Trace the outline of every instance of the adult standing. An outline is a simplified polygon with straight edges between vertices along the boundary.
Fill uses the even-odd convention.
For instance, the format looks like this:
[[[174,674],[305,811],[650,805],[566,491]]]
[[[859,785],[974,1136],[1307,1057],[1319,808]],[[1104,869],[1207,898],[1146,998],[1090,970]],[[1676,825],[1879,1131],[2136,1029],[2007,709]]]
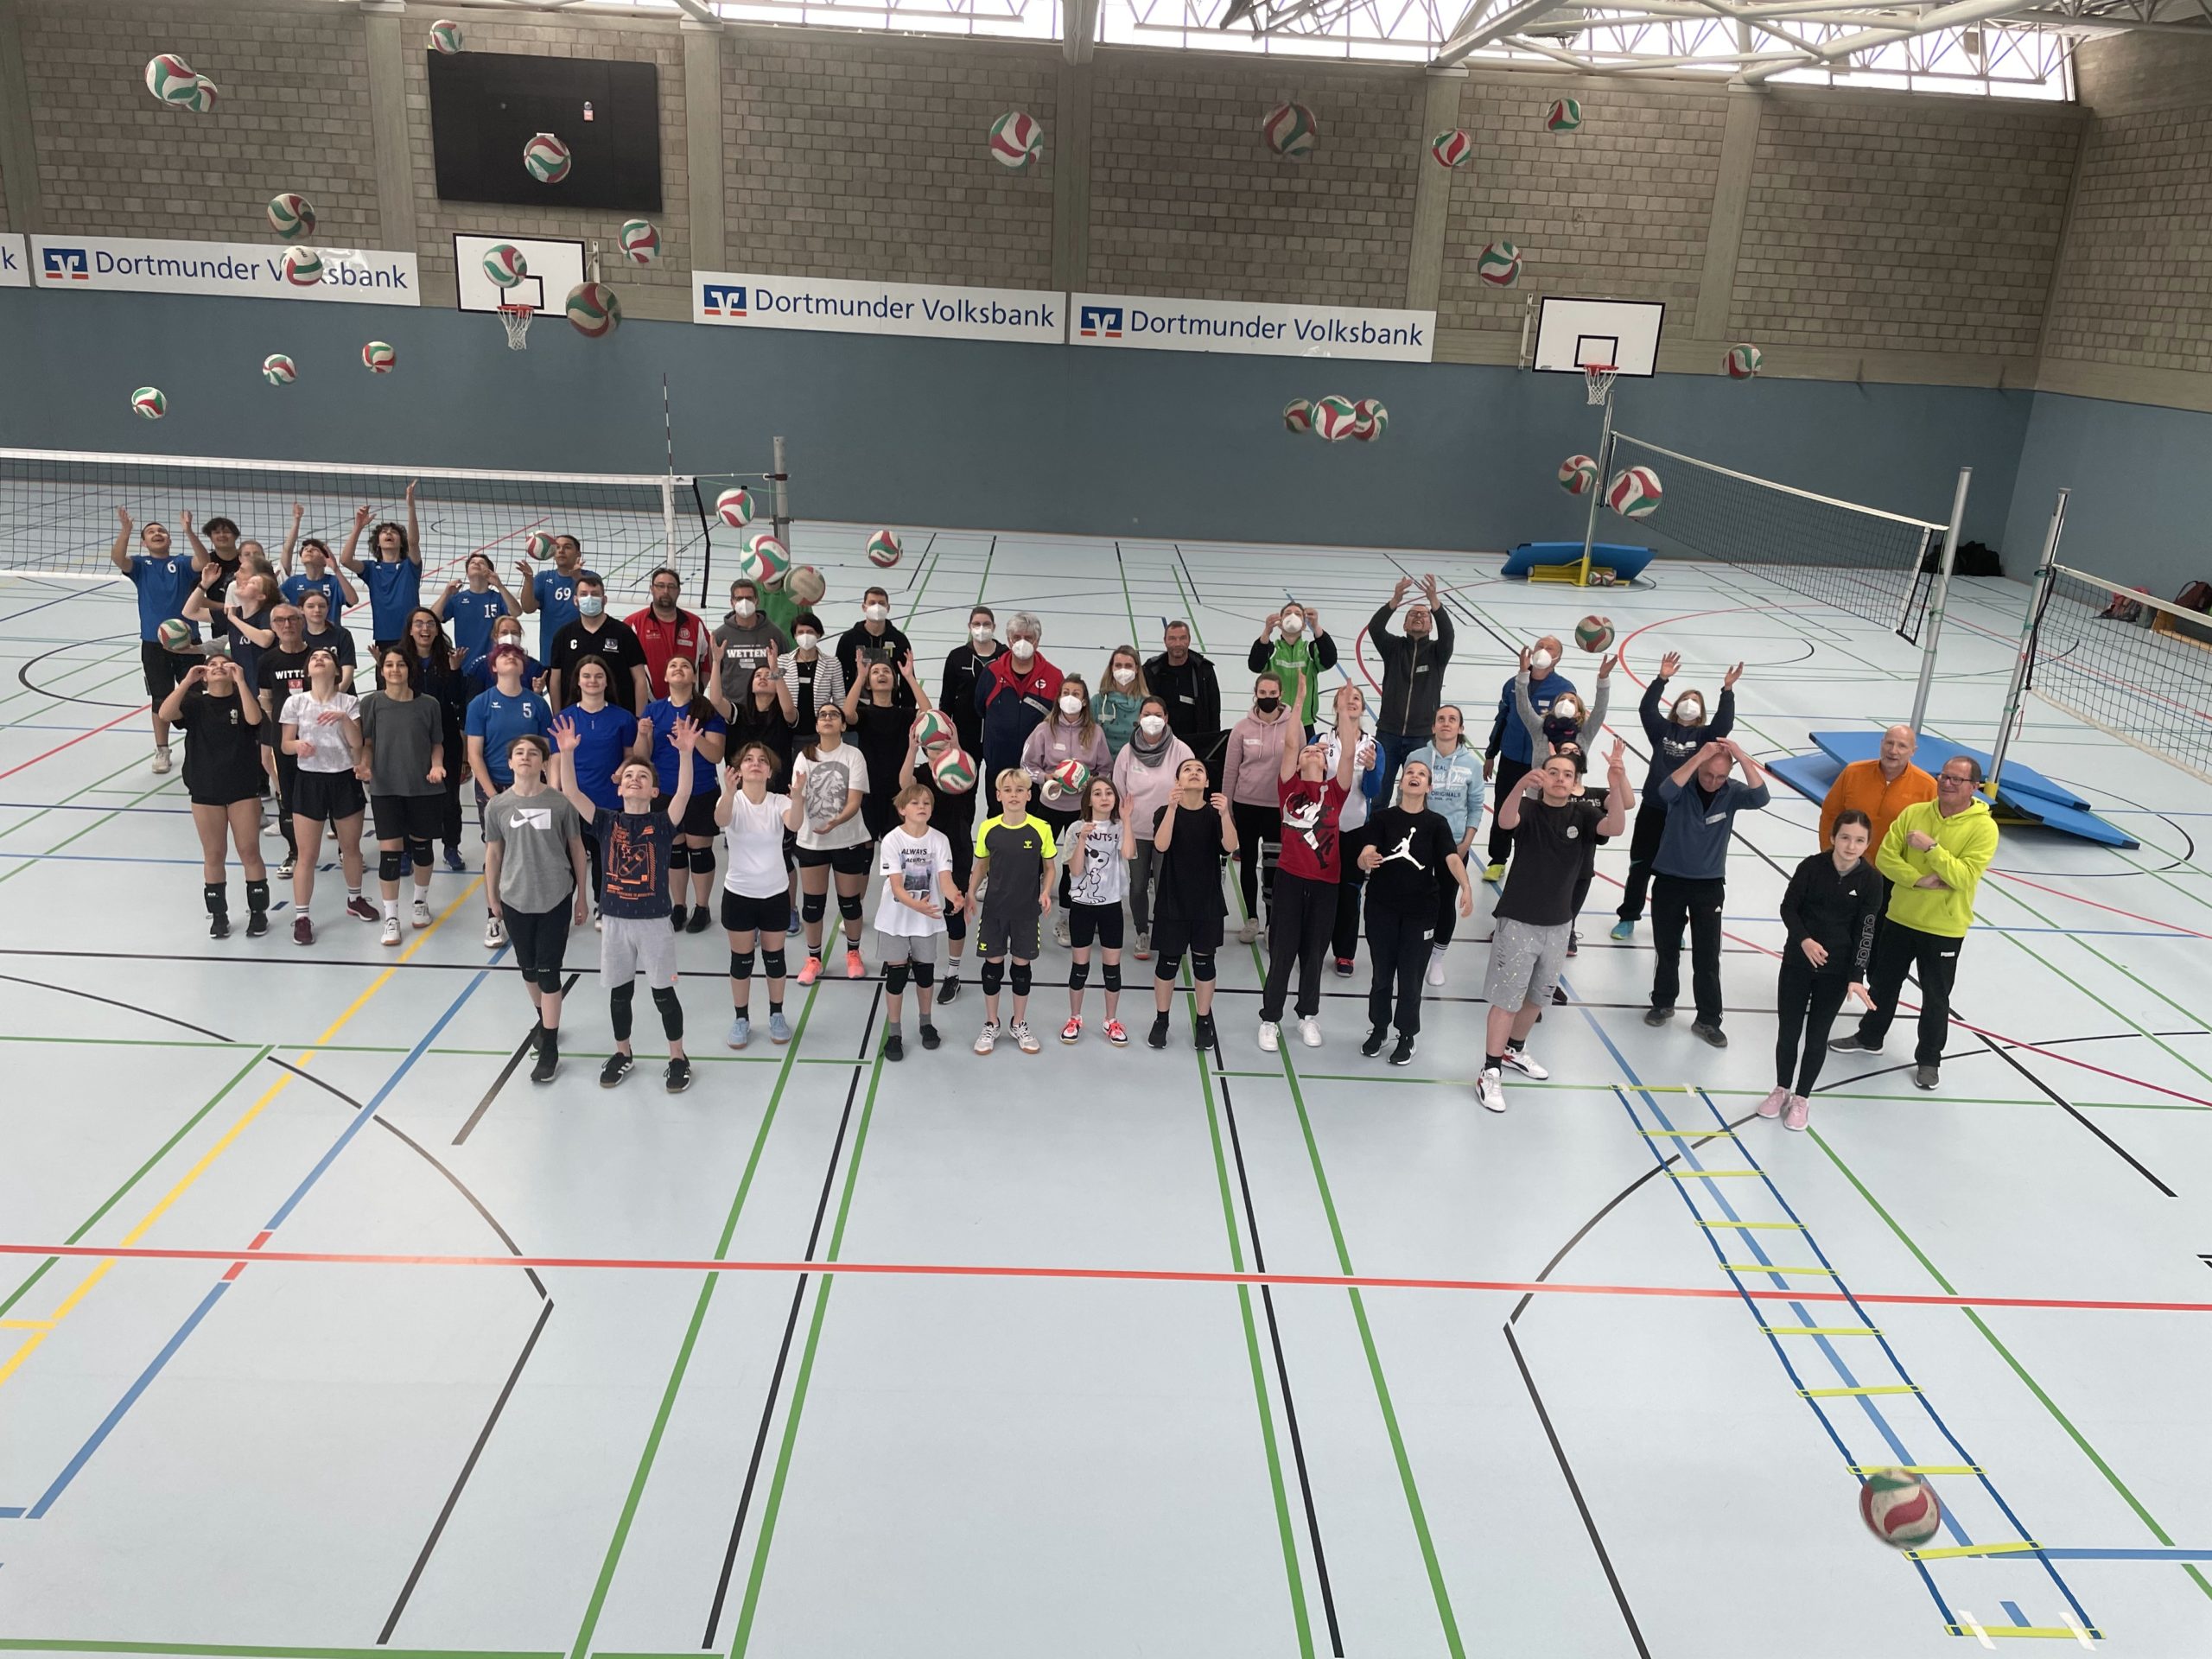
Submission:
[[[1714,1047],[1726,1047],[1720,963],[1726,855],[1737,812],[1765,808],[1770,798],[1758,763],[1729,739],[1709,742],[1660,784],[1669,813],[1654,861],[1652,902],[1656,962],[1647,1026],[1662,1026],[1673,1018],[1679,989],[1681,945],[1686,924],[1691,937],[1693,993],[1697,1014],[1691,1032]],[[1740,781],[1732,774],[1738,764],[1745,773]]]
[[[1977,793],[1983,776],[1978,761],[1960,754],[1945,762],[1936,779],[1937,799],[1906,806],[1895,817],[1878,854],[1878,867],[1891,884],[1884,919],[1874,949],[1868,984],[1872,1003],[1854,1033],[1829,1045],[1838,1052],[1878,1052],[1897,1010],[1899,995],[1908,970],[1917,976],[1921,997],[1913,1083],[1923,1090],[1936,1089],[1949,1020],[1950,995],[1963,940],[1972,923],[1975,895],[1999,845],[1999,830],[1987,803]]]
[[[554,537],[552,567],[543,569],[535,569],[528,559],[517,559],[516,568],[523,581],[520,600],[521,614],[537,613],[539,617],[538,658],[550,661],[553,641],[563,628],[577,620],[576,583],[588,575],[596,580],[596,574],[584,569],[582,546],[575,537],[563,534]]]
[[[661,700],[670,696],[666,669],[672,658],[686,660],[698,671],[710,656],[709,630],[697,614],[681,607],[682,575],[671,567],[656,569],[649,580],[650,603],[624,620],[641,645],[652,696]]]
[[[254,685],[263,713],[258,728],[269,775],[274,779],[277,822],[287,851],[277,870],[280,879],[290,880],[298,856],[293,821],[297,771],[297,760],[281,745],[278,715],[289,697],[307,688],[308,657],[304,615],[297,607],[283,603],[271,609],[270,626],[277,643],[260,653]]]
[[[518,736],[506,753],[512,783],[484,805],[485,887],[493,922],[514,940],[513,962],[520,972],[537,1019],[526,1045],[537,1051],[531,1081],[541,1084],[552,1081],[557,1071],[565,951],[570,926],[584,920],[586,874],[581,817],[565,796],[547,785],[550,748],[544,736],[532,731]]]
[[[1463,861],[1468,858],[1482,816],[1487,766],[1478,760],[1464,735],[1462,710],[1456,705],[1444,702],[1433,711],[1432,741],[1408,758],[1421,761],[1428,774],[1427,808],[1443,817],[1452,834],[1454,852]],[[1426,956],[1427,984],[1440,988],[1445,982],[1443,953],[1454,938],[1459,913],[1451,892],[1440,887],[1431,947]]]
[[[163,713],[170,696],[199,659],[197,652],[174,652],[161,641],[160,632],[165,622],[184,620],[183,606],[199,585],[192,558],[175,550],[166,527],[150,520],[137,534],[139,551],[130,551],[134,524],[127,508],[116,508],[118,529],[111,549],[111,560],[136,591],[141,635],[142,676],[150,709],[154,744],[151,771],[166,775],[173,768],[168,722]],[[199,632],[193,627],[191,638],[196,647]]]
[[[1215,667],[1207,658],[1192,649],[1192,632],[1187,620],[1168,621],[1163,632],[1163,652],[1142,665],[1146,683],[1164,704],[1172,731],[1206,766],[1211,789],[1221,790],[1224,767],[1221,692]]]
[[[1866,857],[1871,826],[1864,812],[1848,810],[1838,816],[1831,845],[1806,857],[1793,874],[1779,909],[1788,931],[1777,973],[1777,1086],[1756,1108],[1761,1117],[1782,1116],[1786,1129],[1803,1130],[1809,1121],[1809,1100],[1826,1056],[1829,1029],[1847,994],[1872,1007],[1865,982],[1881,904],[1882,881]]]
[[[947,653],[942,672],[938,705],[954,722],[962,750],[972,757],[981,757],[984,724],[978,697],[979,683],[1005,649],[997,640],[995,613],[988,607],[979,604],[970,611],[966,639]],[[933,817],[934,825],[945,832],[957,850],[963,838],[941,814]],[[965,871],[957,875],[957,884],[965,888]]]
[[[1282,682],[1272,670],[1256,677],[1251,709],[1230,732],[1226,745],[1223,792],[1230,802],[1235,825],[1241,891],[1246,918],[1239,931],[1239,943],[1249,945],[1257,937],[1271,897],[1273,872],[1264,856],[1267,844],[1281,845],[1281,823],[1278,770],[1287,724],[1303,731],[1284,696]]]
[[[1311,730],[1317,716],[1319,673],[1336,666],[1338,656],[1335,642],[1320,626],[1316,610],[1293,601],[1263,620],[1261,633],[1248,652],[1247,667],[1254,674],[1272,671],[1286,685],[1294,678],[1302,690],[1292,705],[1302,728]]]
[[[848,629],[836,644],[836,654],[848,687],[864,682],[860,671],[864,662],[886,662],[894,669],[912,655],[911,641],[890,620],[889,594],[882,587],[872,585],[864,591],[862,619]],[[911,695],[903,681],[897,683],[895,692],[904,706],[911,706]]]
[[[1569,753],[1574,758],[1579,773],[1586,772],[1587,749],[1604,727],[1609,706],[1611,676],[1618,658],[1604,656],[1599,669],[1596,696],[1586,709],[1580,692],[1565,691],[1554,698],[1549,709],[1539,715],[1528,694],[1529,667],[1526,655],[1516,680],[1516,706],[1535,753]],[[1574,923],[1571,925],[1567,954],[1571,958],[1579,953],[1579,918],[1594,878],[1597,850],[1606,837],[1593,835],[1585,844],[1583,872],[1573,898]],[[1584,791],[1603,801],[1604,788],[1590,788],[1586,782]]]
[[[1166,704],[1156,693],[1143,700],[1131,739],[1115,759],[1112,775],[1126,820],[1134,829],[1128,898],[1137,960],[1147,960],[1151,954],[1152,888],[1157,858],[1151,830],[1173,792],[1182,762],[1194,758],[1188,746],[1171,730]]]
[[[468,774],[465,724],[467,707],[474,694],[435,613],[420,606],[409,617],[407,641],[414,664],[414,683],[418,692],[437,702],[442,712],[444,762],[439,830],[448,870],[463,873],[467,867],[459,847],[462,824],[459,791]]]
[[[715,664],[715,671],[706,682],[709,691],[721,709],[743,700],[749,694],[756,671],[764,662],[772,666],[778,656],[791,650],[791,641],[780,628],[761,613],[759,585],[751,578],[739,577],[729,585],[730,609],[711,634],[706,650]]]
[[[406,526],[389,520],[378,524],[369,536],[370,554],[366,563],[357,556],[359,542],[374,511],[367,504],[359,507],[339,563],[361,580],[371,603],[372,639],[379,644],[402,639],[408,615],[419,605],[422,552],[416,484],[410,481],[404,493]]]
[[[638,717],[607,699],[611,677],[602,658],[588,654],[575,664],[574,676],[577,697],[563,713],[563,721],[575,733],[575,746],[566,753],[565,764],[575,770],[579,788],[604,812],[622,810],[618,775],[639,745],[641,722]],[[594,923],[599,921],[597,905],[602,887],[601,848],[596,836],[585,841]],[[650,755],[654,734],[646,732],[645,748]],[[659,792],[672,793],[672,785]]]
[[[1415,1052],[1424,970],[1435,928],[1434,893],[1448,874],[1457,915],[1472,915],[1474,897],[1459,842],[1442,815],[1428,808],[1429,768],[1415,756],[1408,758],[1400,769],[1398,799],[1375,810],[1370,821],[1370,836],[1357,859],[1366,873],[1366,925],[1372,976],[1369,1000],[1370,1033],[1360,1051],[1370,1059],[1380,1053],[1394,1025],[1398,1037],[1389,1060],[1392,1065],[1408,1065]]]
[[[225,938],[230,933],[225,835],[233,842],[246,880],[250,938],[266,933],[270,891],[259,847],[261,763],[258,732],[263,711],[251,690],[242,683],[232,664],[219,657],[191,666],[156,707],[165,721],[184,731],[184,779],[203,856],[203,899],[210,920],[210,938]]]
[[[1332,728],[1343,726],[1348,718],[1353,730],[1363,734],[1355,743],[1354,785],[1340,814],[1341,873],[1332,942],[1335,972],[1339,978],[1352,976],[1360,924],[1360,905],[1365,874],[1358,857],[1369,842],[1369,820],[1376,802],[1380,798],[1381,751],[1376,736],[1363,733],[1367,699],[1359,687],[1348,682],[1338,686],[1333,695]],[[1329,772],[1336,769],[1341,741],[1335,728],[1320,735]]]
[[[412,925],[424,930],[433,922],[429,899],[434,842],[442,829],[445,772],[444,721],[440,705],[415,688],[413,650],[408,643],[384,646],[377,654],[376,670],[380,686],[360,701],[357,715],[361,741],[354,776],[367,787],[378,849],[383,945],[400,944],[399,890],[402,877],[411,865],[413,885]]]
[[[1338,702],[1335,766],[1330,770],[1327,747],[1304,741],[1303,728],[1286,721],[1277,781],[1281,829],[1281,868],[1276,872],[1268,964],[1261,1006],[1258,1039],[1262,1050],[1275,1052],[1280,1042],[1280,1023],[1294,968],[1298,975],[1297,1011],[1300,1039],[1309,1048],[1323,1043],[1319,1020],[1322,960],[1333,934],[1342,869],[1340,817],[1352,789],[1360,735],[1357,714],[1349,704]]]
[[[1497,802],[1500,807],[1538,761],[1528,728],[1518,714],[1517,673],[1503,683],[1486,750],[1483,770],[1486,780],[1495,776]],[[1537,640],[1526,657],[1528,699],[1540,717],[1548,713],[1553,700],[1576,689],[1573,682],[1556,670],[1562,647],[1557,637],[1548,635]],[[1489,840],[1485,880],[1495,882],[1502,880],[1515,837],[1495,815]]]
[[[1909,806],[1937,799],[1936,779],[1914,763],[1917,739],[1910,725],[1897,724],[1885,730],[1877,759],[1846,764],[1823,799],[1818,837],[1822,849],[1831,845],[1835,824],[1843,812],[1854,810],[1866,816],[1871,828],[1871,845],[1878,852],[1897,817]]]
[[[1063,844],[1083,809],[1084,791],[1064,789],[1054,773],[1071,761],[1084,768],[1086,785],[1090,776],[1108,775],[1111,762],[1106,741],[1095,714],[1087,683],[1078,674],[1064,675],[1052,715],[1033,729],[1023,746],[1021,766],[1036,787],[1035,814],[1050,827],[1056,844]],[[1064,947],[1071,945],[1069,876],[1064,867],[1059,876],[1059,907],[1054,923],[1056,943]]]
[[[577,661],[586,654],[598,655],[607,663],[610,675],[609,699],[633,714],[640,714],[652,699],[645,653],[636,634],[625,622],[607,614],[604,585],[597,576],[584,575],[576,580],[577,619],[556,634],[548,660],[548,696],[556,711],[575,699],[574,672]]]
[[[1031,732],[1053,712],[1065,676],[1041,654],[1041,622],[1027,611],[1014,613],[1007,626],[1007,650],[990,662],[988,672],[979,676],[974,702],[982,721],[980,778],[995,780],[1002,771],[1020,768],[1023,750]]]
[[[1401,635],[1389,632],[1390,618],[1414,584],[1413,577],[1402,577],[1370,620],[1368,636],[1382,661],[1383,672],[1377,716],[1376,744],[1382,760],[1378,797],[1387,802],[1398,770],[1413,752],[1429,741],[1455,639],[1452,621],[1440,600],[1436,576],[1426,574],[1420,579],[1425,599],[1407,608]]]
[[[361,746],[357,700],[340,681],[333,654],[318,648],[308,654],[307,688],[289,696],[279,713],[283,747],[297,759],[299,768],[295,782],[295,836],[302,852],[294,870],[294,943],[309,946],[315,938],[310,912],[317,861],[326,823],[334,827],[340,846],[341,871],[346,890],[346,912],[365,921],[376,922],[379,912],[361,895],[364,866],[359,842],[366,798],[354,772]]]
[[[1687,687],[1675,696],[1669,710],[1662,711],[1667,687],[1681,663],[1680,653],[1669,652],[1662,657],[1659,673],[1648,685],[1640,703],[1639,715],[1650,753],[1642,804],[1636,818],[1622,899],[1610,938],[1619,942],[1630,938],[1644,909],[1656,854],[1668,818],[1668,804],[1658,796],[1661,782],[1708,743],[1725,739],[1732,734],[1735,710],[1732,688],[1744,671],[1740,661],[1726,672],[1717,707],[1708,721],[1707,700],[1702,690]]]

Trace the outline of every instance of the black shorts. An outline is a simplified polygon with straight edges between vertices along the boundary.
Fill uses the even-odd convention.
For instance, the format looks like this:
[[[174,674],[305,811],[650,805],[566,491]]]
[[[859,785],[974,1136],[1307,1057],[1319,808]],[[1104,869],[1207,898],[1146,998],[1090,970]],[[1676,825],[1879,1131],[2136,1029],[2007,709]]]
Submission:
[[[189,791],[191,804],[227,810],[231,806],[247,802],[259,802],[258,792],[245,792],[225,797],[219,786],[211,789],[204,786]]]
[[[157,708],[181,683],[191,667],[203,659],[199,657],[169,652],[156,640],[141,641],[141,660],[144,690]]]
[[[1077,950],[1091,946],[1095,936],[1096,943],[1106,950],[1117,950],[1122,948],[1124,934],[1124,917],[1120,903],[1107,905],[1070,905],[1068,911],[1071,945]]]
[[[550,910],[534,913],[504,906],[503,915],[515,965],[528,978],[538,982],[541,989],[546,988],[549,980],[556,989],[563,967],[573,911],[573,893]]]
[[[790,904],[787,893],[780,893],[765,898],[741,894],[724,888],[721,902],[721,925],[727,932],[753,931],[781,935],[789,931]]]
[[[445,803],[445,796],[401,796],[374,794],[370,797],[375,835],[378,841],[433,842],[442,835]]]
[[[1179,957],[1187,951],[1217,952],[1224,940],[1224,920],[1217,916],[1189,922],[1155,915],[1151,935],[1151,945],[1156,956],[1163,959]]]
[[[688,801],[682,822],[677,826],[677,833],[684,836],[712,839],[720,832],[714,818],[718,798],[717,792],[701,793],[695,791]],[[655,795],[653,810],[666,813],[672,797],[665,795]]]
[[[1019,961],[1035,961],[1041,954],[1041,913],[1033,904],[1019,915],[995,913],[986,906],[977,925],[978,953],[984,959],[995,959],[1010,954]]]
[[[799,847],[795,849],[796,862],[800,868],[828,867],[837,874],[867,874],[873,866],[874,849],[870,843],[863,842],[857,845],[829,850],[815,850]]]
[[[319,822],[335,822],[360,816],[365,811],[365,799],[360,783],[352,772],[321,772],[302,767],[296,773],[291,797],[293,816]]]

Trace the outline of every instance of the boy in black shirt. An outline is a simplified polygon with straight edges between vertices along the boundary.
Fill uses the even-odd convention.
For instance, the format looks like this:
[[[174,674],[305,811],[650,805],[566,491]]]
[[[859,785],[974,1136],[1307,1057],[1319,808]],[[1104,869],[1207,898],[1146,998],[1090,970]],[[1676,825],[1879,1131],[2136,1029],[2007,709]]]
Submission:
[[[1017,767],[1000,772],[995,791],[1001,813],[985,820],[977,831],[965,898],[971,912],[976,906],[976,888],[989,876],[976,926],[986,1020],[973,1048],[979,1056],[992,1052],[999,1034],[998,1001],[1005,958],[1011,953],[1012,1020],[1009,1032],[1024,1054],[1036,1054],[1041,1046],[1026,1020],[1033,961],[1041,953],[1041,919],[1050,907],[1057,849],[1049,824],[1027,812],[1032,786],[1028,773]]]
[[[1185,950],[1191,954],[1196,1005],[1194,1046],[1203,1052],[1214,1046],[1216,1032],[1211,1013],[1215,985],[1215,955],[1223,942],[1226,906],[1221,879],[1223,860],[1236,851],[1238,844],[1229,802],[1221,792],[1210,793],[1206,762],[1195,755],[1178,765],[1175,792],[1156,813],[1152,831],[1157,876],[1152,944],[1156,955],[1154,975],[1155,1019],[1147,1038],[1149,1047],[1164,1050],[1167,1043],[1170,1000]]]

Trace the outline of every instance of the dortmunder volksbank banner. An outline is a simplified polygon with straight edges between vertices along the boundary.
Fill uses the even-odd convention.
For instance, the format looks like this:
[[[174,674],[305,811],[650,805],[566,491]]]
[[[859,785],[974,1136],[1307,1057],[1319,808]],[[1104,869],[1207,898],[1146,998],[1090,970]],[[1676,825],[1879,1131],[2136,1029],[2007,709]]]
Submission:
[[[321,276],[303,284],[288,276],[283,248],[274,245],[34,234],[29,239],[29,286],[52,291],[105,290],[149,291],[408,305],[419,304],[416,256],[410,252],[317,248]]]
[[[0,234],[0,287],[23,287],[29,285],[29,262],[24,238],[17,234]]]
[[[700,272],[694,275],[695,321],[728,326],[1058,344],[1065,339],[1066,297],[1060,293],[740,273]]]
[[[1123,348],[1230,353],[1285,356],[1431,361],[1435,326],[1435,312],[1337,306],[1225,302],[1078,293],[1069,296],[1071,324],[1067,339],[1073,345]]]

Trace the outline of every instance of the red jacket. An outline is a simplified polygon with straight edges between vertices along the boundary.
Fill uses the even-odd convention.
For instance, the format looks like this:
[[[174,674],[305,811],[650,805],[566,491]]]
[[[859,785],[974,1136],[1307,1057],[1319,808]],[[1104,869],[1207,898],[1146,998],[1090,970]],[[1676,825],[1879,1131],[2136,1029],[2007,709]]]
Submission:
[[[1033,656],[1027,668],[1017,667],[1012,650],[1001,651],[976,683],[977,710],[983,715],[982,753],[986,778],[995,777],[998,771],[1020,766],[1023,746],[1031,732],[1054,708],[1065,676],[1039,653]]]
[[[699,616],[680,609],[672,623],[663,625],[650,605],[625,619],[642,645],[646,659],[652,695],[657,698],[667,697],[666,667],[672,656],[683,656],[697,667],[704,660],[710,633]]]

